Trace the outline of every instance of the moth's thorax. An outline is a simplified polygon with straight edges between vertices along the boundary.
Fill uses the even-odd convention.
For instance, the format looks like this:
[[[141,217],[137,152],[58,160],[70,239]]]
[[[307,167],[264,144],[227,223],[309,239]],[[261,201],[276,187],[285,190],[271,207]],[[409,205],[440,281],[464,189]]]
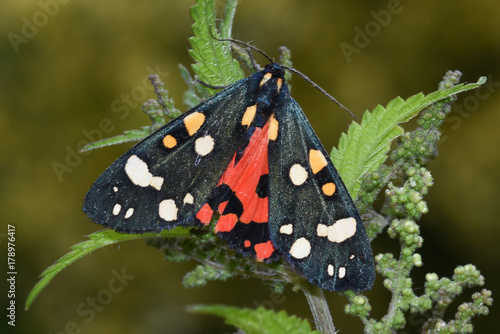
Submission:
[[[256,104],[259,111],[267,111],[267,117],[272,113],[276,105],[282,102],[288,94],[287,84],[284,79],[284,69],[279,64],[274,63],[266,65],[265,69],[260,72],[261,75],[257,77],[258,81]]]

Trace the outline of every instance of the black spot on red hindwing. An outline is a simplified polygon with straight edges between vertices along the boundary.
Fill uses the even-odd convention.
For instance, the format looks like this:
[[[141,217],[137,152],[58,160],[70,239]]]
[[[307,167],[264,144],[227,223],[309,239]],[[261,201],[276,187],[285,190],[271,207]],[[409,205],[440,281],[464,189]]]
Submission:
[[[263,176],[262,174],[257,185],[256,192],[258,197],[260,198],[264,198],[268,197],[269,193],[269,174],[264,174]]]

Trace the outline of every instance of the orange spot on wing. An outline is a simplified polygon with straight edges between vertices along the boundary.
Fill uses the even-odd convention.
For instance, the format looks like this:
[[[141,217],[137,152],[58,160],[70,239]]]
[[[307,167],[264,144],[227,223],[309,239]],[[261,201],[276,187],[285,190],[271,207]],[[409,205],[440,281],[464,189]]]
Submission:
[[[255,245],[254,247],[256,254],[256,260],[260,262],[261,262],[266,259],[270,258],[273,253],[275,249],[274,246],[271,241],[267,241],[266,243],[260,243]]]
[[[255,116],[257,108],[257,105],[252,105],[254,106],[247,107],[247,108],[243,116],[241,123],[244,126],[250,126]]]
[[[270,118],[268,122],[269,123],[270,123],[268,134],[269,139],[274,141],[275,140],[277,139],[279,130],[279,123],[275,118],[273,113]]]
[[[171,135],[166,135],[163,139],[163,144],[165,147],[170,149],[176,146],[177,144],[177,140]]]
[[[259,85],[262,86],[269,80],[271,79],[272,75],[271,73],[266,73],[263,77],[263,78],[260,83]]]
[[[324,194],[328,196],[332,196],[335,192],[336,191],[336,187],[335,184],[330,182],[331,183],[327,183],[322,186],[322,190]]]
[[[279,93],[281,89],[283,82],[284,81],[280,78],[278,78],[276,83],[277,87],[277,92]]]
[[[323,154],[322,154],[320,150],[311,149],[309,152],[309,162],[313,173],[316,174],[322,170],[326,165],[327,167],[327,161]]]
[[[250,247],[251,246],[251,242],[249,240],[245,240],[244,243],[244,247]]]
[[[184,124],[189,135],[191,136],[195,134],[203,124],[205,120],[205,116],[203,113],[199,112],[194,112],[184,118]]]
[[[202,224],[208,225],[210,222],[214,212],[213,211],[210,206],[207,203],[203,205],[203,206],[198,212],[196,215],[196,218],[199,219]]]

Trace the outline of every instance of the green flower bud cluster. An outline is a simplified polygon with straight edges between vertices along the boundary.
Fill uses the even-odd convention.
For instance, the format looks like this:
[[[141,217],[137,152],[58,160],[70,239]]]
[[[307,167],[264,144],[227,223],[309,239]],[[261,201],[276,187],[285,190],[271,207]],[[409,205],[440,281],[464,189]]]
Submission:
[[[489,307],[493,302],[491,290],[484,289],[480,292],[475,292],[472,296],[472,302],[463,303],[459,306],[454,318],[446,323],[442,318],[447,308],[456,297],[462,293],[464,287],[482,286],[484,283],[484,278],[473,264],[457,267],[454,272],[453,279],[443,278],[439,279],[437,274],[433,273],[426,274],[425,295],[420,298],[426,300],[435,305],[433,315],[424,325],[423,329],[429,333],[451,334],[452,333],[473,333],[473,326],[470,320],[475,316],[489,314]],[[425,311],[431,308],[422,308]]]
[[[357,294],[351,291],[347,291],[345,294],[350,299],[350,303],[345,305],[345,313],[356,316],[366,318],[369,314],[371,310],[371,306],[369,303],[368,298],[360,294]]]
[[[365,325],[365,333],[392,333],[407,326],[405,313],[411,313],[415,316],[422,316],[425,320],[421,331],[427,333],[472,333],[471,319],[475,316],[488,314],[492,302],[491,291],[485,289],[472,295],[472,302],[460,304],[453,320],[448,321],[444,320],[445,312],[451,303],[467,288],[484,285],[484,278],[473,265],[458,266],[452,278],[440,278],[434,273],[427,273],[424,293],[418,297],[414,292],[412,279],[410,273],[412,269],[423,265],[422,256],[415,251],[424,244],[417,222],[428,210],[424,197],[434,182],[431,173],[424,167],[436,154],[436,145],[441,135],[439,129],[451,109],[450,105],[457,97],[451,97],[430,107],[423,112],[418,122],[418,128],[399,137],[398,147],[391,154],[393,166],[382,165],[378,170],[364,175],[358,196],[359,200],[358,205],[362,211],[371,206],[380,190],[387,184],[386,199],[380,214],[372,210],[367,210],[363,217],[369,237],[373,238],[388,225],[387,232],[389,237],[400,241],[401,247],[399,258],[391,253],[378,254],[375,258],[377,271],[383,278],[383,286],[392,293],[388,313],[379,320],[368,318],[372,307],[367,298],[352,292],[345,293],[350,302],[345,308],[346,313],[360,317]],[[441,89],[448,88],[458,83],[461,73],[449,71],[440,84]],[[388,181],[395,175],[399,175],[404,181],[403,186],[397,186]]]
[[[154,88],[154,90],[157,96],[157,100],[150,99],[143,103],[142,108],[143,112],[149,116],[152,123],[150,127],[150,133],[152,133],[158,129],[166,123],[165,116],[170,117],[177,117],[182,113],[174,107],[174,100],[168,97],[168,91],[165,87],[164,83],[162,82],[157,74],[151,74],[149,78]]]
[[[408,167],[405,171],[408,178],[402,187],[398,187],[390,182],[386,191],[386,194],[389,204],[384,211],[391,216],[398,217],[404,217],[404,216],[415,219],[419,219],[421,215],[428,212],[427,204],[422,197],[428,193],[428,188],[433,185],[433,179],[429,171],[423,167],[418,168],[414,167]]]

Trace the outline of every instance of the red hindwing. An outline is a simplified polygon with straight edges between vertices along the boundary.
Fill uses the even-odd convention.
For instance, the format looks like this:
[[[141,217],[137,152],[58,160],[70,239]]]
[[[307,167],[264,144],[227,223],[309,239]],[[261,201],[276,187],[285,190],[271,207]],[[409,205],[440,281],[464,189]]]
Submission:
[[[236,152],[217,184],[217,188],[228,189],[223,196],[215,195],[210,204],[205,204],[199,211],[196,216],[204,225],[209,223],[215,210],[219,213],[220,217],[214,228],[215,233],[231,233],[237,224],[265,224],[265,240],[253,240],[243,237],[240,245],[233,245],[239,248],[249,248],[253,246],[253,253],[258,261],[269,259],[273,254],[275,249],[269,238],[268,232],[269,202],[267,181],[262,191],[262,179],[266,180],[269,173],[268,154],[268,147],[269,137],[268,133],[269,122],[262,128],[256,127],[247,146],[237,160]],[[229,204],[236,202],[243,210],[235,210],[235,205]],[[254,233],[247,233],[249,237],[254,237]]]

